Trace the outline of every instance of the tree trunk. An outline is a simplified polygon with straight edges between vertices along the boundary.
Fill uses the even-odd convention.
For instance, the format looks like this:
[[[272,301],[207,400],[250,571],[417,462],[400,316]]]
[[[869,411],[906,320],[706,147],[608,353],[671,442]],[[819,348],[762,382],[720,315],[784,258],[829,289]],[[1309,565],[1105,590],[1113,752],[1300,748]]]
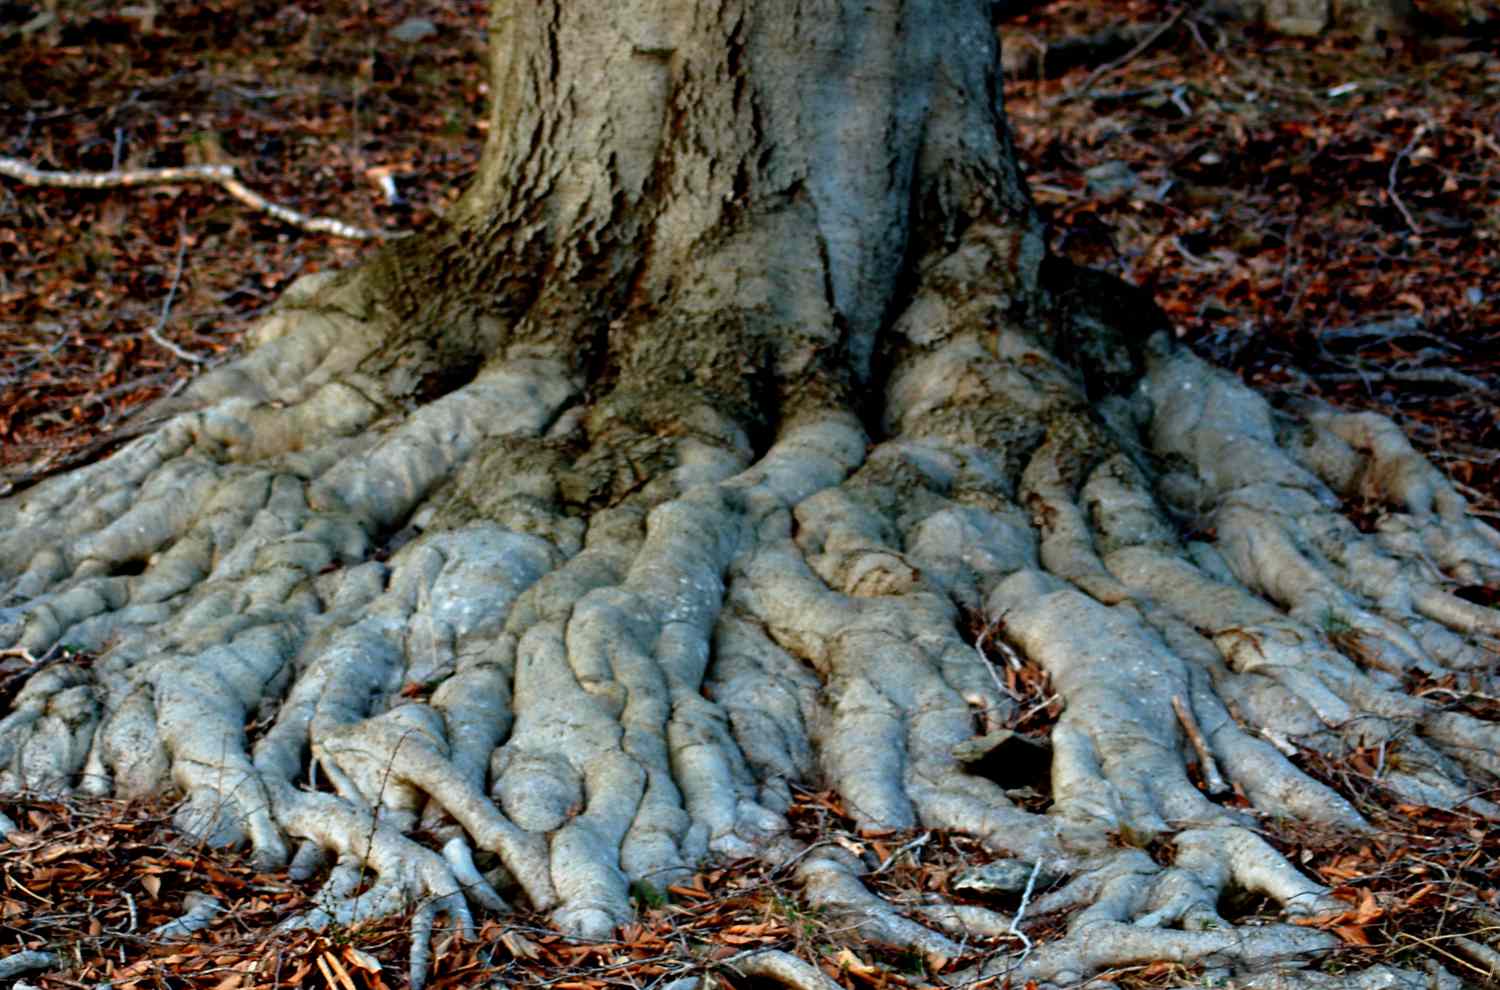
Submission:
[[[1005,128],[990,4],[766,0],[594,4],[495,0],[490,140],[473,186],[441,225],[398,243],[356,272],[304,280],[253,333],[253,349],[161,410],[162,425],[113,456],[0,502],[0,646],[99,651],[92,665],[64,659],[31,676],[0,726],[0,787],[132,795],[181,790],[180,827],[306,877],[334,858],[321,903],[331,919],[416,906],[414,981],[437,914],[460,926],[511,888],[568,930],[601,936],[630,916],[630,882],[671,883],[710,855],[796,858],[809,900],[855,918],[874,937],[956,959],[964,931],[1010,921],[983,909],[930,910],[923,928],[864,891],[845,852],[798,849],[785,833],[793,783],[834,785],[863,826],[956,828],[1064,883],[1032,903],[1035,914],[1072,910],[1067,937],[989,966],[985,974],[1063,983],[1111,966],[1163,958],[1258,974],[1307,960],[1333,941],[1314,927],[1232,928],[1216,912],[1226,890],[1254,890],[1303,915],[1340,906],[1255,834],[1257,813],[1344,829],[1366,827],[1350,802],[1300,772],[1274,745],[1386,747],[1385,784],[1411,801],[1495,813],[1474,783],[1500,771],[1495,728],[1406,695],[1403,676],[1456,670],[1491,692],[1500,619],[1452,594],[1454,584],[1500,574],[1500,541],[1386,420],[1311,407],[1289,416],[1179,348],[1152,303],[1112,280],[1050,260]],[[1050,810],[1027,812],[973,759],[1025,714],[972,639],[1045,671],[1066,708],[1051,733]],[[1243,799],[1204,794],[1185,769],[1212,756]],[[1374,532],[1360,532],[1340,511],[1345,499],[1370,499],[1385,512]],[[495,853],[506,869],[481,876],[473,849]],[[1176,849],[1164,866],[1145,847]]]

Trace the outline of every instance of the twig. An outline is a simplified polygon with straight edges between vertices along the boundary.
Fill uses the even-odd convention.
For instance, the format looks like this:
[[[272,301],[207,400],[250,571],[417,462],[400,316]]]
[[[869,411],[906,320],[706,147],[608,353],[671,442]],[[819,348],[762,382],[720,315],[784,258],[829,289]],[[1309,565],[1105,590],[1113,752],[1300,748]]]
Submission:
[[[8,691],[13,684],[25,681],[56,663],[71,656],[70,652],[55,644],[39,658],[24,648],[8,648],[0,651],[0,657],[14,656],[23,659],[28,666],[12,673],[0,680],[0,692]]]
[[[1387,343],[1398,337],[1418,337],[1431,342],[1446,350],[1452,350],[1452,344],[1445,339],[1427,331],[1425,322],[1422,317],[1412,314],[1400,314],[1367,322],[1329,329],[1321,329],[1317,332],[1319,343],[1344,338],[1370,338],[1369,346],[1378,343]]]
[[[1397,933],[1397,938],[1404,938],[1424,947],[1477,974],[1482,978],[1489,979],[1494,972],[1475,964],[1472,960],[1464,956],[1457,955],[1437,944],[1441,938],[1449,941],[1462,936],[1443,936],[1423,938],[1404,931]]]
[[[1403,160],[1407,159],[1419,140],[1423,137],[1427,128],[1426,123],[1417,127],[1411,138],[1392,163],[1388,173],[1387,193],[1413,233],[1419,236],[1422,232],[1398,192],[1396,187],[1398,170]]]
[[[1100,79],[1126,65],[1146,50],[1177,23],[1187,11],[1187,7],[1183,6],[1176,9],[1170,17],[1127,53],[1119,58],[1096,68],[1085,80],[1081,86],[1063,98],[1064,102],[1074,100],[1086,96],[1094,84]]]
[[[94,189],[207,182],[218,185],[232,196],[253,209],[267,213],[276,219],[304,230],[357,240],[389,239],[406,235],[401,232],[365,229],[333,218],[311,216],[270,201],[241,182],[234,165],[210,164],[163,168],[113,170],[95,173],[39,169],[20,159],[0,156],[0,174],[33,186]]]
[[[1284,755],[1289,757],[1298,755],[1299,750],[1286,736],[1272,729],[1262,728],[1259,733]]]
[[[1471,699],[1489,702],[1500,703],[1500,696],[1468,691],[1458,691],[1441,687],[1430,687],[1417,693],[1416,697],[1425,697],[1435,694],[1444,694],[1459,699]]]
[[[1028,709],[1016,720],[1018,725],[1033,715],[1061,699],[1061,692],[1050,695]]]
[[[878,875],[884,872],[892,866],[898,857],[907,852],[918,850],[927,844],[931,838],[931,832],[925,832],[916,838],[906,843],[890,853],[880,865],[875,869],[871,875]]]
[[[185,231],[179,225],[179,243],[176,257],[174,274],[156,326],[147,331],[150,338],[160,346],[168,350],[181,359],[196,364],[206,363],[206,359],[184,349],[164,337],[162,333],[166,325],[182,274],[186,245]]]
[[[1023,662],[1017,651],[1001,639],[997,638],[994,643],[995,648],[999,650],[1010,668],[1016,671],[1020,671],[1023,666]]]
[[[159,372],[123,382],[110,388],[91,393],[81,400],[81,404],[86,407],[92,405],[107,403],[108,399],[134,391],[153,388],[170,380],[171,372]]]
[[[1194,714],[1179,695],[1172,695],[1171,704],[1177,715],[1186,735],[1198,756],[1203,773],[1205,785],[1210,795],[1219,795],[1227,792],[1230,788],[1219,771],[1215,760]]]
[[[1010,923],[1008,933],[1020,939],[1023,944],[1023,949],[1020,959],[1015,962],[1018,967],[1025,960],[1033,949],[1033,943],[1027,935],[1020,930],[1019,926],[1025,914],[1042,866],[1042,860],[1038,859],[1035,863],[1025,888],[1017,911]]]
[[[1371,379],[1420,384],[1448,385],[1456,388],[1491,396],[1500,394],[1500,390],[1479,378],[1454,369],[1442,368],[1422,368],[1404,369],[1378,368],[1349,372],[1314,374],[1314,381],[1339,383],[1359,381],[1368,385]]]
[[[990,631],[991,627],[987,625],[976,639],[975,648],[982,666],[990,675],[995,685],[1000,692],[1015,701],[1019,702],[1023,699],[1007,686],[999,677],[993,665],[989,661],[984,652],[984,642]],[[1020,662],[1013,649],[997,638],[994,643],[1014,669],[1020,670]]]

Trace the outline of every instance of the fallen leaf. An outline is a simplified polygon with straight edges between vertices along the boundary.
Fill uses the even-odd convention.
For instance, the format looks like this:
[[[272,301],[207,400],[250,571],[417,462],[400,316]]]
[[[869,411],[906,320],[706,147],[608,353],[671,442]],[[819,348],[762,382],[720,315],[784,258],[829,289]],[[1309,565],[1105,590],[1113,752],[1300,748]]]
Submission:
[[[541,954],[540,948],[521,934],[514,932],[501,933],[500,940],[512,957],[517,959],[532,960],[539,958]]]
[[[360,949],[350,946],[345,946],[345,956],[349,963],[356,968],[369,972],[375,973],[382,971],[382,964],[375,957]]]
[[[334,973],[344,990],[358,990],[348,971],[336,956],[325,952],[323,958],[326,958],[329,967]]]

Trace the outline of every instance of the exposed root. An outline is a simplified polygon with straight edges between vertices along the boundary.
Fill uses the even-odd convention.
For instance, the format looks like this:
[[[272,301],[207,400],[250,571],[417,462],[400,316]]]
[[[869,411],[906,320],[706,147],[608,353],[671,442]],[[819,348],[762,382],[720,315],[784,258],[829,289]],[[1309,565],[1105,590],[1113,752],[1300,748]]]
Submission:
[[[898,914],[892,906],[866,889],[859,878],[858,871],[847,852],[835,848],[817,850],[799,864],[797,874],[812,908],[829,910],[835,920],[853,926],[861,939],[890,946],[913,949],[921,953],[935,970],[941,970],[946,962],[964,955],[962,946]]]
[[[1248,975],[1242,979],[1242,985],[1253,990],[1272,990],[1286,985],[1294,979],[1297,984],[1315,990],[1458,990],[1466,984],[1441,966],[1431,963],[1423,972],[1380,964],[1341,973],[1327,973],[1312,969],[1299,970],[1292,974],[1270,970]]]
[[[825,975],[816,967],[786,952],[779,950],[758,950],[727,960],[723,965],[738,974],[748,978],[768,979],[795,990],[835,990],[840,986]]]
[[[1308,962],[1338,946],[1338,938],[1312,929],[1282,925],[1207,931],[1178,931],[1100,920],[1064,939],[1041,946],[1028,960],[1012,968],[997,964],[990,975],[1006,974],[1012,981],[1035,981],[1066,985],[1108,968],[1136,965],[1163,960],[1184,963],[1202,963],[1216,967],[1229,967],[1236,972],[1280,971],[1285,980],[1296,982],[1292,972],[1303,969]]]
[[[1267,737],[1335,756],[1352,747],[1380,747],[1380,784],[1409,801],[1500,816],[1483,791],[1500,771],[1496,726],[1406,692],[1408,678],[1452,675],[1491,692],[1500,619],[1454,594],[1456,585],[1500,576],[1500,540],[1384,420],[1314,409],[1286,423],[1239,383],[1164,345],[1148,356],[1143,389],[1092,405],[1073,372],[1008,318],[1003,299],[972,286],[1004,284],[1011,242],[978,224],[958,251],[931,268],[896,332],[881,442],[838,405],[779,408],[775,437],[757,458],[743,426],[707,398],[661,423],[650,390],[628,382],[586,409],[564,364],[533,356],[493,363],[470,382],[398,419],[387,386],[360,376],[370,328],[337,308],[266,329],[262,349],[197,387],[194,406],[115,456],[0,505],[0,643],[36,653],[65,642],[100,655],[37,670],[0,721],[0,788],[144,794],[172,784],[186,794],[177,824],[214,844],[248,843],[259,863],[309,878],[333,862],[308,925],[413,911],[412,985],[425,979],[433,929],[472,930],[472,906],[499,912],[517,895],[571,932],[603,937],[631,916],[630,884],[670,885],[708,856],[781,855],[792,783],[832,782],[861,827],[962,829],[1015,867],[991,887],[1037,894],[1020,917],[970,905],[890,905],[866,890],[852,856],[818,847],[798,867],[808,900],[855,924],[867,939],[918,950],[938,967],[965,954],[969,936],[1009,937],[1025,950],[984,973],[1063,984],[1138,961],[1200,962],[1257,980],[1333,948],[1333,937],[1308,927],[1231,925],[1217,906],[1230,891],[1259,892],[1293,918],[1338,905],[1256,834],[1259,820],[1280,815],[1347,831],[1368,827],[1351,802],[1299,770]],[[1050,809],[1030,811],[984,755],[1027,714],[959,627],[979,614],[1015,660],[1040,667],[1064,706],[1050,737]],[[803,988],[828,985],[815,969],[781,953],[740,958],[736,970]],[[1360,532],[1339,510],[1355,496],[1389,507],[1375,533]],[[1032,946],[1032,918],[1066,912],[1066,936]],[[504,870],[481,874],[474,852],[494,853]]]
[[[53,952],[35,951],[19,951],[0,958],[0,979],[12,979],[25,973],[55,968],[59,962],[58,957]]]
[[[223,910],[223,904],[216,897],[199,893],[189,893],[184,900],[184,913],[179,917],[152,930],[151,935],[156,938],[165,939],[187,938],[209,926]]]

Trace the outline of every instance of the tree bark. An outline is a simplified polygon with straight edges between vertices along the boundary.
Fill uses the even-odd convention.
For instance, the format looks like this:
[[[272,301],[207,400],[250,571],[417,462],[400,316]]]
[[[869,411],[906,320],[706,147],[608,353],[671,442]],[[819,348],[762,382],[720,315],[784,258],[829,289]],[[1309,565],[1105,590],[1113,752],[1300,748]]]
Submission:
[[[1412,801],[1497,813],[1473,785],[1500,771],[1495,728],[1405,694],[1404,675],[1455,671],[1491,692],[1500,619],[1452,594],[1455,584],[1500,574],[1500,537],[1472,518],[1454,491],[1384,419],[1311,407],[1286,415],[1174,344],[1160,311],[1129,287],[1050,259],[1006,131],[989,2],[495,2],[490,138],[475,182],[447,219],[349,273],[303,280],[253,334],[251,350],[160,410],[162,425],[114,456],[0,502],[0,643],[38,655],[63,644],[100,654],[93,663],[56,662],[29,679],[0,723],[0,788],[135,794],[182,791],[181,828],[309,877],[332,860],[316,922],[415,907],[414,983],[436,916],[460,927],[509,892],[576,932],[602,936],[630,916],[629,883],[668,884],[714,854],[795,859],[810,901],[849,915],[874,937],[955,959],[963,946],[936,929],[1007,931],[1013,920],[972,905],[931,910],[921,925],[867,892],[844,852],[797,848],[784,827],[793,784],[830,783],[865,827],[960,829],[1061,884],[1039,895],[1035,913],[1072,912],[1062,940],[988,964],[984,974],[1065,983],[1111,966],[1169,957],[1264,978],[1331,946],[1318,929],[1277,924],[1235,930],[1216,909],[1231,888],[1266,894],[1295,916],[1339,907],[1254,831],[1256,813],[1360,830],[1359,811],[1287,760],[1267,738],[1336,754],[1352,744],[1388,747],[1385,784]],[[1027,812],[970,757],[1024,714],[965,631],[973,628],[1047,674],[1066,707],[1051,733],[1050,810]],[[1190,782],[1180,708],[1245,804],[1214,802]],[[1341,513],[1350,497],[1385,506],[1379,530],[1361,533]],[[473,850],[495,853],[505,869],[481,875]],[[1168,866],[1143,851],[1160,842],[1176,850]]]

